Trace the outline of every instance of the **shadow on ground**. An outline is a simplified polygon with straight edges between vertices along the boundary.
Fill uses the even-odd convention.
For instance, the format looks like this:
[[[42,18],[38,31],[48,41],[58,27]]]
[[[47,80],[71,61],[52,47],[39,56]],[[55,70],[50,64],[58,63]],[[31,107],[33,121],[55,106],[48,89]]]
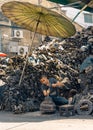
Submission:
[[[0,111],[0,122],[4,122],[8,123],[9,121],[9,123],[16,122],[40,122],[52,120],[62,120],[63,119],[64,120],[71,119],[75,120],[73,119],[91,119],[92,121],[93,117],[92,115],[78,115],[66,117],[62,116],[59,115],[59,112],[57,112],[54,114],[41,114],[40,111],[35,112],[31,112],[19,114],[14,114],[10,112]]]

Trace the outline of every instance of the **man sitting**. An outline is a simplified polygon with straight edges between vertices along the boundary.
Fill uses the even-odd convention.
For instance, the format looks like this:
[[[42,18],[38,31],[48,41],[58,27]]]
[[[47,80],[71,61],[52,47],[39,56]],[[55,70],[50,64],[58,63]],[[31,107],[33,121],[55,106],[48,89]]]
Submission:
[[[63,83],[58,81],[54,78],[51,78],[47,79],[49,78],[45,75],[42,75],[40,79],[41,85],[42,83],[41,88],[45,97],[48,96],[50,96],[56,105],[63,105],[68,104],[68,100],[64,97],[59,96],[58,91],[59,91],[59,87],[64,87],[64,84]]]

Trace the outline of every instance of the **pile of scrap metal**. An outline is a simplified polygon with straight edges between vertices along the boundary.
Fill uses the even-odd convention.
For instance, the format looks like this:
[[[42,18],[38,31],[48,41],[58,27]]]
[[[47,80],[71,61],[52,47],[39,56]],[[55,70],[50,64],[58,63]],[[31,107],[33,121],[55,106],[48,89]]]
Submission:
[[[90,65],[86,67],[84,66],[86,68],[82,69],[82,70],[79,76],[79,79],[78,79],[80,83],[80,85],[82,89],[82,93],[78,94],[75,95],[73,99],[74,102],[75,100],[75,107],[78,113],[78,114],[87,115],[91,114],[93,110],[93,64],[91,65]],[[86,60],[83,62],[85,63],[85,61],[88,62],[86,63],[90,63]],[[82,68],[83,63],[81,66]],[[88,59],[89,58],[85,58],[87,59]],[[87,64],[84,64],[85,65]]]
[[[2,75],[1,74],[1,79],[4,84],[0,86],[0,109],[3,110],[11,111],[14,113],[19,113],[39,110],[40,105],[44,98],[40,87],[41,85],[39,80],[41,75],[44,74],[48,75],[48,77],[53,77],[59,80],[63,80],[64,78],[68,78],[69,82],[65,83],[65,87],[59,89],[59,94],[62,96],[66,96],[64,97],[69,98],[68,94],[71,89],[76,89],[79,94],[79,101],[76,97],[74,101],[74,102],[78,104],[83,96],[81,96],[83,91],[85,90],[87,85],[84,85],[86,79],[88,79],[86,76],[84,80],[80,79],[80,75],[82,74],[80,71],[81,63],[82,65],[83,60],[87,58],[93,50],[92,51],[93,36],[92,38],[93,32],[93,27],[89,27],[81,32],[77,32],[76,35],[70,38],[66,39],[58,39],[46,42],[42,44],[32,52],[32,55],[28,57],[28,63],[27,63],[23,78],[20,87],[19,84],[19,80],[24,66],[25,60],[25,59],[20,56],[16,56],[12,57],[11,58],[13,62],[8,64],[4,69],[3,67],[4,63],[0,63],[0,68],[4,70],[6,74]],[[92,90],[92,78],[90,83],[88,81],[88,85],[90,84]],[[87,90],[86,95],[88,95],[89,91],[90,90]],[[91,77],[92,73],[89,75],[87,76]],[[81,80],[83,85],[82,87],[81,82]]]

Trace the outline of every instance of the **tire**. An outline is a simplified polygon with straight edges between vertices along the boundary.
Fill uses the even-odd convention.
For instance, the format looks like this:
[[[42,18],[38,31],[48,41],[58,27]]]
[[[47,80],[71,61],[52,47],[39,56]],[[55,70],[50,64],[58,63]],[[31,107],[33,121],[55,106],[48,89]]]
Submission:
[[[79,115],[87,115],[91,114],[92,110],[93,110],[93,106],[92,102],[87,99],[83,99],[85,100],[80,100],[76,106],[76,110]],[[85,108],[84,109],[84,107],[85,107]]]
[[[89,98],[89,99],[93,104],[93,96],[92,94]]]
[[[24,48],[20,48],[19,52],[21,53],[19,54],[24,54]]]

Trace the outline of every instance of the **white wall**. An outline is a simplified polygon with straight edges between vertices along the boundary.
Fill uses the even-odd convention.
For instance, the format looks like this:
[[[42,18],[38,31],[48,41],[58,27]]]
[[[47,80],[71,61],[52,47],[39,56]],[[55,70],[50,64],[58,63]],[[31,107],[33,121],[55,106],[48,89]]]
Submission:
[[[79,14],[75,21],[76,22],[82,26],[86,28],[89,26],[93,26],[93,22],[92,24],[88,23],[85,23],[84,20],[84,13],[86,13],[91,14],[88,12],[84,11],[80,14]],[[73,19],[80,10],[74,8],[68,7],[61,7],[63,8],[61,9],[66,11],[66,15],[70,18]]]

